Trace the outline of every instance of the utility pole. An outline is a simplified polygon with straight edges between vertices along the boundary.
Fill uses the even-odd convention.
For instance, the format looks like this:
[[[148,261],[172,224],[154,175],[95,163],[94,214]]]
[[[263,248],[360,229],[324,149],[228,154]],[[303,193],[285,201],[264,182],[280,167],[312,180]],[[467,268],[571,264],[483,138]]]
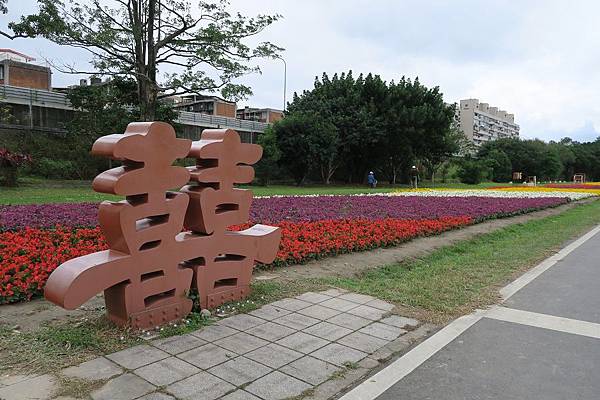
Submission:
[[[283,95],[283,110],[285,113],[286,109],[286,95],[287,87],[286,89],[287,81],[287,64],[284,58],[278,55],[274,57],[283,61],[284,67],[284,76]]]

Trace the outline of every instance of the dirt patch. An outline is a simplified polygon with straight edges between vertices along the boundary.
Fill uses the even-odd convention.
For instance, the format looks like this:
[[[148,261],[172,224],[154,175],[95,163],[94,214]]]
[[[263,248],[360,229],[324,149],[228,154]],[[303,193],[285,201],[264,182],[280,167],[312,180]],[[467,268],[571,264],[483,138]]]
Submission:
[[[281,282],[285,282],[330,276],[352,276],[367,270],[389,264],[401,262],[408,259],[421,257],[437,249],[512,225],[556,215],[577,206],[595,201],[597,199],[587,199],[582,201],[574,202],[554,208],[508,218],[488,221],[438,235],[416,239],[392,248],[380,249],[356,253],[351,253],[313,261],[303,265],[299,265],[267,271],[255,271],[254,280],[273,280]],[[22,331],[29,331],[37,329],[42,324],[58,322],[74,318],[84,318],[105,313],[103,295],[98,295],[78,309],[70,311],[65,310],[42,299],[37,299],[31,302],[0,306],[0,324]]]

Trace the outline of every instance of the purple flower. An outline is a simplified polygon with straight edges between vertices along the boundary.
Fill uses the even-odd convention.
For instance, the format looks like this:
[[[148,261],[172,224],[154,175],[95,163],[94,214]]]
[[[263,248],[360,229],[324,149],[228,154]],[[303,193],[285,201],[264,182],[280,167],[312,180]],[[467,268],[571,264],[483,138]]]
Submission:
[[[285,197],[255,198],[250,211],[250,221],[257,223],[276,223],[282,221],[314,221],[332,219],[368,218],[372,220],[386,218],[406,219],[410,220],[431,219],[450,216],[469,216],[477,220],[507,216],[560,205],[568,202],[568,198],[558,197],[532,198],[460,197],[387,196],[311,196],[309,197]],[[91,203],[0,206],[0,230],[13,230],[27,227],[44,228],[60,225],[75,227],[92,227],[97,225],[98,204]]]

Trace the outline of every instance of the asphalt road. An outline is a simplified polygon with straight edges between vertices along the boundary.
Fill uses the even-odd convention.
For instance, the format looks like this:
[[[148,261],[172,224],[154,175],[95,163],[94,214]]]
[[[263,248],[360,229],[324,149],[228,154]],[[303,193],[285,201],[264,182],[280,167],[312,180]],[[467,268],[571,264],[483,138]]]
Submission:
[[[344,400],[426,400],[497,400],[596,400],[600,399],[600,230],[598,228],[539,266],[507,288],[507,297],[502,305],[457,320],[342,398]]]

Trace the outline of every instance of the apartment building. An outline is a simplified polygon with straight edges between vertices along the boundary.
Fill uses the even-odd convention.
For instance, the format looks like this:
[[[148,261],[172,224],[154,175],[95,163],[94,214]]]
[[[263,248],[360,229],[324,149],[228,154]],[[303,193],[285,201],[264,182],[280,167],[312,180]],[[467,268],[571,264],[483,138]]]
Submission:
[[[269,108],[253,108],[246,106],[245,108],[237,110],[236,117],[238,119],[247,120],[266,123],[273,123],[282,119],[283,117],[283,111]]]
[[[0,48],[0,85],[5,85],[25,88],[47,90],[51,90],[51,70],[46,66],[39,65],[31,63],[36,59],[11,49],[4,48]]]
[[[466,99],[461,101],[456,113],[456,121],[460,129],[465,135],[469,139],[478,147],[486,142],[502,138],[510,138],[519,137],[520,126],[514,122],[514,115],[507,112],[491,106],[487,103],[480,103],[478,99]]]
[[[183,96],[175,98],[172,98],[174,107],[180,110],[185,111],[232,118],[236,118],[236,103],[234,102],[228,101],[217,96],[193,95]]]

